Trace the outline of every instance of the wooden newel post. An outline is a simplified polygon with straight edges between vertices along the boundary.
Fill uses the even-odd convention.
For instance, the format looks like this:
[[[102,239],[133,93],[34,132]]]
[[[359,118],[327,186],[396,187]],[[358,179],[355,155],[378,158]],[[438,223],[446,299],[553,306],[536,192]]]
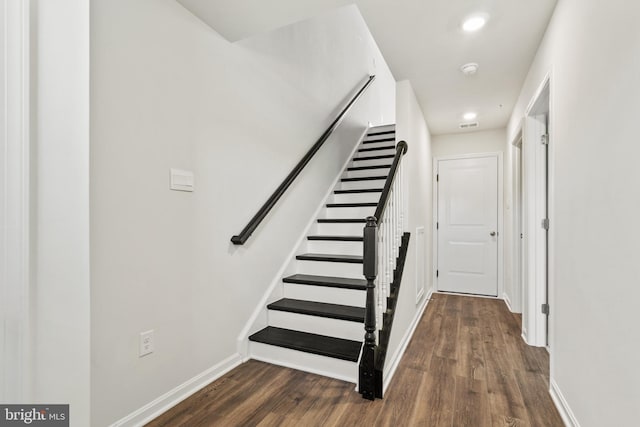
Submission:
[[[366,289],[365,328],[364,346],[359,368],[359,391],[365,399],[375,400],[375,374],[376,332],[375,282],[377,271],[377,221],[376,217],[371,216],[366,219],[366,225],[364,228],[364,243],[363,272],[367,282]]]

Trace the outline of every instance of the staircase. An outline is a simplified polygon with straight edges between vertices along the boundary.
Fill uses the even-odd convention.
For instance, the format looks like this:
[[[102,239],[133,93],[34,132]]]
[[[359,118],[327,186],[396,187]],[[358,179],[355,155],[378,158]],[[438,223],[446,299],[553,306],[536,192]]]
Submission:
[[[295,273],[282,279],[282,298],[267,305],[268,326],[250,336],[249,353],[252,358],[320,374],[356,383],[358,378],[358,364],[364,333],[366,282],[363,276],[363,231],[366,217],[373,215],[382,192],[395,152],[395,126],[389,126],[370,128],[329,199],[307,237],[305,251],[295,256]]]

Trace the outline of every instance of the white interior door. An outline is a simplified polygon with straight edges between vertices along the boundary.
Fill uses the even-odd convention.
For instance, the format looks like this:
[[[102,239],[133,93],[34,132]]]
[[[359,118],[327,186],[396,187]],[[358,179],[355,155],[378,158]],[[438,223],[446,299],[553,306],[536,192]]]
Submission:
[[[470,158],[438,160],[438,193],[437,200],[438,228],[438,269],[437,282],[439,291],[497,296],[498,289],[498,158],[495,154]]]

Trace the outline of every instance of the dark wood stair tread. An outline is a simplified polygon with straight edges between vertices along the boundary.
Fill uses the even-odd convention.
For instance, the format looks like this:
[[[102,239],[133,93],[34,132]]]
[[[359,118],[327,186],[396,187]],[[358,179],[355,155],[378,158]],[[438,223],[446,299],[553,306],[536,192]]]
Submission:
[[[269,326],[257,332],[249,337],[250,341],[258,342],[262,343],[310,353],[348,361],[357,362],[360,352],[361,342],[320,335]]]
[[[389,159],[393,158],[396,156],[393,154],[389,154],[387,155],[379,155],[371,156],[355,157],[354,156],[353,161],[363,161],[370,160]]]
[[[283,282],[287,283],[302,284],[306,285],[330,287],[336,288],[360,290],[366,290],[366,279],[358,279],[338,277],[301,274],[295,274],[290,276],[283,278]]]
[[[347,171],[369,170],[374,169],[387,169],[391,167],[390,163],[389,165],[376,165],[372,166],[356,167],[351,167],[347,168]]]
[[[332,254],[327,254],[307,253],[305,254],[297,255],[296,258],[298,260],[315,261],[328,262],[333,262],[363,264],[363,256],[348,255]]]
[[[362,148],[357,151],[359,152],[365,152],[378,151],[395,149],[396,148],[395,145],[390,145],[388,146],[376,147],[366,148]]]
[[[363,144],[369,144],[381,142],[395,142],[395,137],[390,137],[392,138],[388,138],[374,139],[373,140],[367,139],[363,140]]]
[[[314,316],[364,323],[365,308],[319,302],[284,298],[268,305],[267,308],[271,310],[281,311]]]
[[[326,207],[331,208],[337,208],[358,207],[376,207],[378,203],[374,202],[358,202],[354,203],[330,203],[326,204]]]
[[[356,242],[363,242],[363,236],[342,236],[320,235],[311,235],[306,238],[311,241],[335,241]]]
[[[366,223],[366,218],[322,218],[317,220],[318,223]]]
[[[338,190],[334,191],[334,194],[349,194],[368,193],[372,193],[381,192],[384,190],[380,188],[381,189],[375,188],[377,189],[360,189],[342,190]]]
[[[388,134],[395,134],[395,130],[391,130],[389,131],[383,131],[377,132],[367,133],[367,136],[387,135]]]
[[[346,178],[342,178],[341,181],[344,182],[362,181],[375,180],[386,180],[387,176],[373,176],[369,177],[362,177]]]

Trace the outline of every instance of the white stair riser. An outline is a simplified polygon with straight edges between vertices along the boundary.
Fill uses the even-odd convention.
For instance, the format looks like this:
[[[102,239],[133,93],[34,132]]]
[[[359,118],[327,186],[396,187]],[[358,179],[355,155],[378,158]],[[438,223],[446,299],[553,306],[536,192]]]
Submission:
[[[388,131],[395,131],[395,124],[388,124],[386,125],[378,125],[370,127],[367,131],[367,134],[383,132]]]
[[[292,368],[354,383],[357,383],[358,368],[357,363],[298,351],[256,342],[249,342],[249,353],[251,358],[269,363]]]
[[[359,290],[307,285],[291,283],[283,283],[284,297],[294,299],[345,305],[360,307],[365,307],[366,299],[366,292],[363,290]]]
[[[364,336],[364,324],[362,323],[330,318],[300,314],[273,310],[269,310],[268,317],[268,321],[270,326],[288,329],[351,340],[362,341]]]
[[[349,167],[364,167],[382,165],[389,165],[389,167],[392,163],[393,159],[388,158],[384,158],[382,159],[362,160],[356,161],[352,161]]]
[[[385,139],[393,138],[397,137],[393,134],[387,134],[385,135],[380,135],[368,136],[363,140],[361,145],[360,146],[368,147],[372,145],[373,144],[380,144],[395,145],[397,141],[385,141]],[[379,142],[374,142],[376,141],[381,141]]]
[[[382,193],[380,192],[370,192],[366,193],[354,193],[338,194],[334,194],[332,199],[332,203],[377,203],[379,200]]]
[[[383,168],[381,169],[371,169],[359,170],[347,171],[344,175],[345,178],[357,178],[361,177],[382,176],[387,176],[391,168]]]
[[[374,188],[379,189],[384,188],[385,180],[383,179],[377,179],[375,180],[352,181],[342,182],[340,184],[340,189],[344,190],[359,189],[363,189]],[[385,174],[384,172],[375,176],[384,176]]]
[[[363,235],[363,231],[366,223],[318,223],[316,228],[317,232],[316,234],[321,235],[349,236],[356,236]]]
[[[363,256],[363,242],[327,241],[314,240],[308,242],[307,248],[309,253],[322,253],[329,254],[352,255]]]
[[[396,151],[395,147],[382,150],[366,151],[356,151],[354,158],[368,157],[372,156],[383,155],[395,155]],[[363,149],[367,149],[383,147],[389,147],[393,144],[390,142],[385,143],[381,142],[379,143],[369,143],[359,146],[358,150]]]
[[[372,206],[368,206],[364,207],[328,207],[325,211],[324,218],[352,218],[354,219],[365,218],[374,214],[376,207]]]
[[[353,278],[357,278],[359,279],[363,277],[363,265],[360,263],[345,263],[337,262],[315,261],[297,260],[296,265],[297,274],[303,274],[338,277]]]

